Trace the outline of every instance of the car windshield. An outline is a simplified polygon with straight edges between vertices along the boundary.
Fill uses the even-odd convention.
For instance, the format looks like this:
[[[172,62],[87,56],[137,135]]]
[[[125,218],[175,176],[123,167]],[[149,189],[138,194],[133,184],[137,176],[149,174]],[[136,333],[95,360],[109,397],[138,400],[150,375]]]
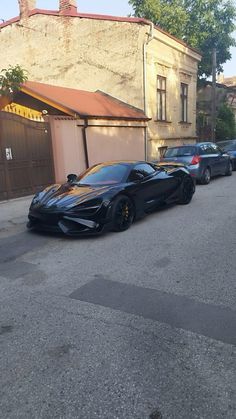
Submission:
[[[195,154],[196,152],[195,147],[193,146],[180,146],[182,147],[169,148],[165,151],[164,158],[181,157],[187,156],[191,156]]]
[[[130,167],[126,164],[119,163],[117,164],[99,164],[90,168],[79,176],[77,182],[82,185],[107,185],[116,184],[124,182],[127,178],[130,171]]]

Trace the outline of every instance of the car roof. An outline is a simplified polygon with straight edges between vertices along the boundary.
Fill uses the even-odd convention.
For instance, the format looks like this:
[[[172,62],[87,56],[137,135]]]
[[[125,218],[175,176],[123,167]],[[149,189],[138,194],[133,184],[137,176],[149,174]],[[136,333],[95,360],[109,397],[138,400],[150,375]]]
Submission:
[[[185,147],[190,147],[190,146],[194,147],[198,144],[194,143],[196,144],[187,144],[181,145],[177,146],[179,145],[173,146],[168,146],[168,149],[180,148]]]
[[[139,160],[113,160],[115,161],[111,161],[101,162],[96,164],[93,166],[100,165],[105,165],[103,166],[110,165],[116,165],[118,164],[129,165],[144,164],[152,164],[151,162]]]
[[[199,146],[206,145],[211,145],[215,143],[208,141],[204,141],[206,142],[200,142],[195,145]]]
[[[168,147],[170,146],[167,147],[168,151],[170,149],[180,148],[189,147],[200,147],[204,145],[209,145],[216,144],[211,141],[203,141],[205,142],[200,142],[192,144],[188,144],[172,146]],[[233,141],[235,140],[230,140]]]

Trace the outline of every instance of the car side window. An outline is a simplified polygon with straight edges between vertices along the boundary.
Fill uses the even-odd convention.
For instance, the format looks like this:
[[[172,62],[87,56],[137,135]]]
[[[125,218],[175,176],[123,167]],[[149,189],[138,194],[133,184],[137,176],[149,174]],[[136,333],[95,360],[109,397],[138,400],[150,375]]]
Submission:
[[[224,152],[220,149],[220,147],[214,144],[212,144],[212,147],[214,151],[214,153],[221,154]]]
[[[156,171],[152,165],[147,163],[139,163],[141,164],[137,164],[131,171],[129,178],[130,181],[137,181],[142,179],[152,174]]]
[[[140,173],[145,177],[150,175],[154,173],[155,171],[154,167],[150,164],[146,163],[141,163],[137,165],[136,165],[134,169]]]
[[[212,149],[211,145],[207,144],[203,144],[198,148],[200,149],[200,153],[198,154],[203,155],[207,155],[215,153],[215,150]]]

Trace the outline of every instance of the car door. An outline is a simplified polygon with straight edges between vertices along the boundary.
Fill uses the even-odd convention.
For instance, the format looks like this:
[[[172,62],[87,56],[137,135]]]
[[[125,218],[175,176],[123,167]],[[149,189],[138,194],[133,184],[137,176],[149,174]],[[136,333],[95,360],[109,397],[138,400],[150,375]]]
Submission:
[[[156,171],[153,165],[146,163],[137,163],[133,168],[130,173],[128,181],[136,183],[135,193],[136,199],[145,211],[151,208],[154,204],[156,198],[155,193],[155,175]]]
[[[178,181],[173,175],[173,177],[167,174],[165,170],[161,169],[159,170],[151,164],[147,163],[138,163],[133,169],[130,174],[130,180],[137,183],[136,195],[138,200],[140,204],[142,204],[144,210],[146,211],[150,210],[166,199],[170,191],[176,188]]]
[[[216,150],[214,150],[211,143],[206,143],[204,144],[199,145],[199,149],[200,151],[199,153],[201,157],[201,167],[202,173],[208,167],[210,167],[212,177],[218,174],[218,162],[219,164],[218,158],[218,154]]]
[[[215,144],[212,144],[211,146],[216,154],[217,154],[216,163],[216,169],[217,173],[215,174],[220,174],[225,173],[227,169],[228,161],[227,153],[224,153],[224,151],[220,149],[220,147]]]

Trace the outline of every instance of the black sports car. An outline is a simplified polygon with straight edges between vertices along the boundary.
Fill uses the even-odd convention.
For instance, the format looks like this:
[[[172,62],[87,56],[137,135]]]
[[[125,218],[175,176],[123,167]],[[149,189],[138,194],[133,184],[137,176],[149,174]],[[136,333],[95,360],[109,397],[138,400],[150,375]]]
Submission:
[[[161,205],[176,202],[182,204],[189,204],[195,191],[194,181],[186,169],[178,163],[174,164],[163,163],[157,165],[142,161],[119,161],[98,164],[90,168],[80,175],[69,175],[65,184],[56,184],[48,187],[34,196],[29,211],[29,220],[27,227],[31,229],[60,232],[70,235],[100,233],[106,230],[124,231],[129,228],[134,220],[143,216]]]

